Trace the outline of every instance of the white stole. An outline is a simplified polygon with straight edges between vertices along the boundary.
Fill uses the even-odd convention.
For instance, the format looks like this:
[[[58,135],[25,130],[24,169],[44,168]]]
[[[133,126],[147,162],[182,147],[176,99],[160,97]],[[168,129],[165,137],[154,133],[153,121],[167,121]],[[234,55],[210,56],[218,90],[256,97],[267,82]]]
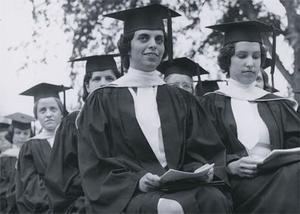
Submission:
[[[160,119],[158,112],[157,103],[156,101],[157,87],[144,87],[142,88],[138,88],[136,93],[132,88],[128,88],[132,96],[134,101],[135,113],[137,120],[141,129],[151,148],[162,167],[168,166],[166,160],[163,141],[162,134]]]
[[[240,83],[233,79],[229,79],[228,84],[229,85],[222,85],[219,90],[215,91],[215,93],[222,94],[230,97],[233,98],[241,100],[254,101],[264,96],[271,92],[268,92],[255,86],[255,82],[251,83],[253,84],[245,85]]]
[[[266,125],[260,116],[257,107],[257,103],[251,103],[247,101],[240,100],[232,98],[231,101],[231,105],[237,129],[237,136],[240,142],[245,146],[248,151],[252,149],[257,143],[265,143],[269,144],[270,142],[268,129]]]
[[[55,132],[49,132],[44,129],[43,128],[42,132],[35,136],[30,139],[46,139],[52,149],[54,143],[54,139],[56,131],[55,129]]]
[[[231,97],[231,105],[237,129],[237,136],[239,140],[246,148],[249,152],[257,143],[263,143],[270,144],[269,132],[266,125],[260,116],[258,110],[257,103],[251,102],[264,96],[270,92],[268,92],[257,87],[255,87],[255,82],[248,85],[244,85],[232,79],[229,79],[228,86],[224,86],[215,92]]]
[[[104,87],[149,87],[161,85],[165,84],[164,80],[162,78],[160,73],[156,70],[149,72],[147,72],[135,69],[130,67],[125,75],[107,85],[107,86]]]

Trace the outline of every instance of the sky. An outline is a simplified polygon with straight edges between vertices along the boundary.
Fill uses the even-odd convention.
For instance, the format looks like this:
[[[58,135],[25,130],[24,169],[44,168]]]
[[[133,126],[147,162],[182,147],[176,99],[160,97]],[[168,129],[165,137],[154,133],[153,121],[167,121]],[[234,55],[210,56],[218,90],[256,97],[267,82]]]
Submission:
[[[30,41],[34,29],[39,31],[39,26],[35,25],[32,19],[31,9],[32,9],[31,1],[25,0],[2,0],[0,10],[0,60],[1,64],[0,75],[0,115],[5,115],[17,112],[22,112],[32,115],[33,98],[19,95],[18,94],[38,83],[45,82],[62,85],[60,84],[70,85],[70,80],[69,76],[70,70],[70,66],[67,62],[71,55],[72,51],[72,44],[68,41],[69,35],[64,34],[60,27],[60,23],[54,22],[47,28],[42,28],[41,32],[42,36],[37,43],[33,43],[27,44],[26,48],[12,49],[10,47],[22,47],[26,41]],[[188,35],[192,37],[198,36],[200,40],[211,31],[204,26],[215,24],[216,19],[221,17],[221,12],[215,11],[211,11],[205,4],[203,10],[206,12],[201,13],[201,22],[199,29],[202,33],[198,35]],[[292,70],[293,53],[290,47],[284,42],[283,37],[278,37],[277,53],[285,53],[280,55],[281,59],[288,70]],[[267,10],[271,11],[280,16],[284,25],[287,22],[284,9],[277,0],[255,0],[263,2]],[[78,87],[67,92],[67,107],[69,110],[74,108],[76,104],[77,93]],[[275,86],[282,91],[282,95],[286,95],[286,82],[280,74],[276,71],[275,78]],[[178,46],[176,47],[175,54],[180,55],[184,53],[187,46],[185,37],[178,37],[177,42]],[[53,0],[53,2],[57,1],[57,4],[53,4],[49,9],[49,14],[59,17],[63,15],[59,0]],[[24,62],[28,61],[27,54],[37,59],[43,56],[47,58],[47,64],[35,62],[31,62],[28,67],[20,69]],[[180,30],[189,21],[184,17],[179,17],[174,23],[174,30]],[[209,61],[205,56],[201,56],[194,60],[201,62],[201,65],[209,69],[214,62]],[[82,81],[83,74],[79,74],[77,81],[79,86]],[[43,26],[43,21],[38,24]],[[165,0],[162,2],[167,2],[171,0]]]

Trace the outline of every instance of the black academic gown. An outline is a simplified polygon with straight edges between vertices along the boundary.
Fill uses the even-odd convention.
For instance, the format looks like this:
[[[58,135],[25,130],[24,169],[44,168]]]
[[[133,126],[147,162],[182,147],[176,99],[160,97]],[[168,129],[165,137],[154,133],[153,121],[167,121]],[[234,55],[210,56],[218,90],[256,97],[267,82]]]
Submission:
[[[47,169],[45,178],[49,199],[50,199],[52,208],[54,213],[84,213],[84,201],[85,203],[84,194],[81,185],[81,180],[79,172],[78,163],[78,151],[77,147],[78,139],[78,132],[75,123],[76,118],[79,112],[73,112],[64,118],[56,131],[56,134],[53,147],[51,153],[50,160]]]
[[[219,189],[213,186],[203,185],[180,191],[171,192],[157,191],[146,193],[141,193],[138,188],[138,183],[141,177],[150,172],[161,176],[166,170],[160,164],[143,134],[135,116],[133,99],[128,88],[108,88],[98,89],[89,96],[79,116],[77,122],[80,138],[78,146],[79,167],[82,177],[83,188],[91,208],[90,212],[97,213],[120,213],[125,211],[129,213],[155,213],[157,209],[157,204],[160,197],[169,198],[178,201],[186,212],[201,213],[223,213],[230,212],[230,202]],[[211,124],[202,108],[192,95],[180,89],[165,85],[157,87],[157,102],[161,125],[164,146],[168,167],[185,171],[192,171],[207,162],[215,162],[215,174],[217,178],[226,180],[226,173],[224,169],[225,159],[225,150],[214,128]],[[181,182],[180,187],[185,184]]]
[[[15,171],[16,157],[8,156],[1,156],[0,159],[0,213],[6,213],[8,209],[8,204],[7,195],[9,191],[9,187],[11,186],[11,182],[14,181]]]
[[[10,157],[12,162],[13,162],[12,164],[13,170],[12,170],[8,186],[8,189],[6,193],[7,205],[7,212],[5,213],[11,214],[15,214],[19,213],[17,206],[16,199],[16,168],[17,158],[15,157]]]
[[[278,162],[274,162],[265,168],[259,169],[257,177],[251,178],[243,178],[236,176],[230,177],[234,207],[235,213],[300,213],[300,167],[299,158],[291,156]],[[270,142],[272,149],[286,149],[300,146],[300,118],[292,107],[291,103],[287,100],[278,100],[278,96],[272,94],[268,94],[257,100],[258,110],[261,117],[268,128],[270,136]],[[212,93],[202,97],[202,102],[225,145],[227,150],[227,163],[240,159],[241,157],[248,156],[246,149],[238,139],[236,125],[231,106],[231,98],[220,94]]]
[[[31,139],[22,146],[19,154],[19,158],[17,163],[16,184],[16,197],[18,209],[20,213],[50,213],[49,199],[48,198],[44,179],[45,173],[50,156],[51,151],[51,147],[46,139]]]

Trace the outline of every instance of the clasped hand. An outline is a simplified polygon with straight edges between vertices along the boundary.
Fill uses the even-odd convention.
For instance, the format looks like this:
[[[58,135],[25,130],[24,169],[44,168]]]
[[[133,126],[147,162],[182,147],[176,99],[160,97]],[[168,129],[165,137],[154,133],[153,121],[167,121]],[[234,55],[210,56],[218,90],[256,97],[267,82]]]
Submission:
[[[139,190],[143,192],[148,192],[153,191],[159,188],[161,184],[160,183],[160,177],[151,173],[146,173],[139,181]]]
[[[261,161],[253,158],[253,157],[248,156],[246,157],[240,158],[239,160],[231,162],[232,163],[228,164],[228,167],[230,174],[235,175],[237,175],[241,177],[246,177],[250,178],[254,177],[257,173],[257,164],[261,163]]]

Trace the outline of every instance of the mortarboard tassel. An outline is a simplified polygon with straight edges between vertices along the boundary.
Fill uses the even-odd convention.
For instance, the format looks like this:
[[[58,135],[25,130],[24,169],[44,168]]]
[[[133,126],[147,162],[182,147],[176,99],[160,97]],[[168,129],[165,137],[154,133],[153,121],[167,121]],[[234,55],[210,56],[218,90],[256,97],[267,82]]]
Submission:
[[[276,30],[274,26],[272,24],[272,37],[273,43],[272,52],[272,56],[271,71],[270,70],[271,76],[272,92],[274,92],[274,87],[275,89],[274,82],[274,74],[275,70],[276,54]]]
[[[172,12],[168,11],[167,23],[168,43],[168,61],[171,62],[173,61],[173,48],[172,33],[172,18],[171,13]]]
[[[64,113],[63,111],[63,116],[66,116],[68,113],[66,107],[66,94],[65,90],[64,85],[61,85],[61,86],[63,93],[63,109]]]

